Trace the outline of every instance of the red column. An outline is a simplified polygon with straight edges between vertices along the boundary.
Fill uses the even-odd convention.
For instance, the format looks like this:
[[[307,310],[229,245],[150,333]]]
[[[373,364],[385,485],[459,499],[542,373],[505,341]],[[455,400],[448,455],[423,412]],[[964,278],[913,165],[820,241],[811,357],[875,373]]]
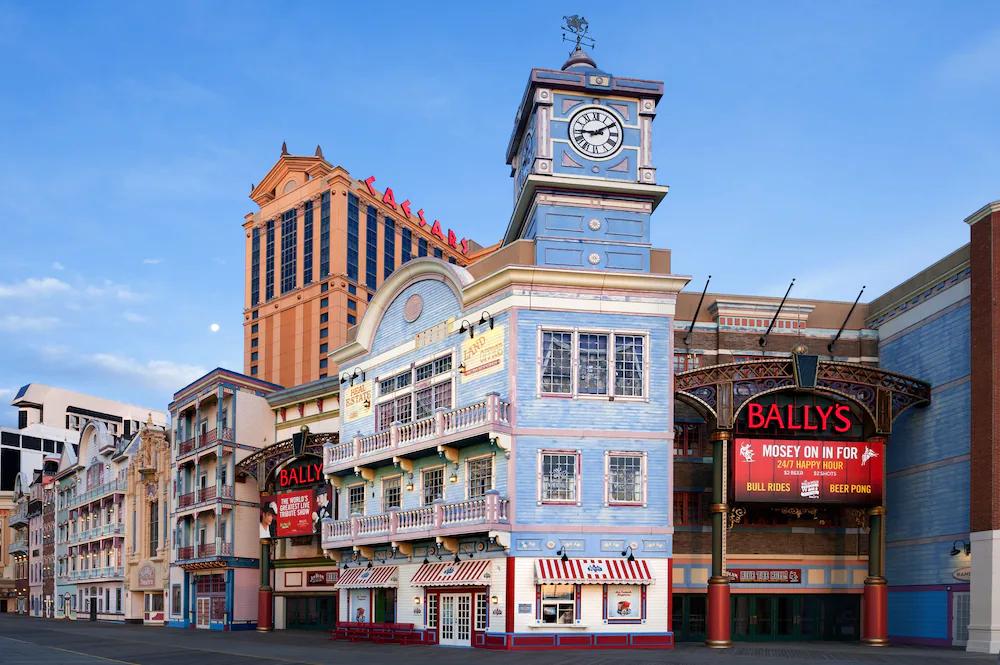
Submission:
[[[262,539],[261,544],[260,562],[261,574],[261,582],[258,595],[258,608],[257,631],[264,632],[269,632],[273,630],[273,590],[270,583],[270,539]]]
[[[724,457],[727,453],[727,443],[730,438],[730,431],[713,431],[711,438],[713,446],[713,492],[711,509],[712,531],[712,574],[708,583],[708,613],[706,645],[711,648],[728,648],[732,646],[730,631],[730,592],[729,577],[724,573],[723,559],[724,555],[723,530],[727,527],[726,518],[728,510],[723,492],[724,466]]]
[[[510,648],[513,638],[515,614],[516,610],[515,589],[515,567],[516,559],[509,555],[506,560],[506,606],[505,629],[507,634],[507,647]]]
[[[887,605],[887,583],[884,573],[882,554],[882,519],[885,511],[883,506],[876,506],[869,511],[869,575],[865,578],[862,614],[863,619],[862,634],[862,642],[872,646],[888,646]]]

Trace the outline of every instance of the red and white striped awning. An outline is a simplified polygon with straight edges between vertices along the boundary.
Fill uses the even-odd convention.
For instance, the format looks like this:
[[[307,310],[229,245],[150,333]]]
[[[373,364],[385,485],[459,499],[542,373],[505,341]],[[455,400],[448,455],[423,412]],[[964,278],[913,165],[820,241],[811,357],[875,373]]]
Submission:
[[[441,586],[477,586],[490,585],[491,577],[491,560],[471,560],[458,563],[430,563],[424,564],[418,569],[411,582],[412,586],[432,587]]]
[[[536,560],[536,581],[545,584],[561,583],[568,584],[619,584],[646,585],[654,583],[654,579],[646,560],[639,559],[632,561],[625,559],[594,559],[572,558],[565,562],[556,558]]]
[[[385,588],[396,587],[398,583],[397,566],[376,566],[378,567],[366,568],[362,567],[343,570],[335,586],[339,589],[364,588]]]

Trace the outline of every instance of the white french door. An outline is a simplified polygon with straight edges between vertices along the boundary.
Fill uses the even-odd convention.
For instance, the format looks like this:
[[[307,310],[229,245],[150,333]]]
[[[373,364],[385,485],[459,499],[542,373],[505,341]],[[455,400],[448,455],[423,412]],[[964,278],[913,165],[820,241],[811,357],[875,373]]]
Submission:
[[[440,645],[463,646],[471,646],[471,640],[472,602],[470,594],[442,594],[440,598],[439,617],[439,641]]]
[[[203,597],[198,597],[196,600],[196,627],[208,629],[210,626],[211,598]]]

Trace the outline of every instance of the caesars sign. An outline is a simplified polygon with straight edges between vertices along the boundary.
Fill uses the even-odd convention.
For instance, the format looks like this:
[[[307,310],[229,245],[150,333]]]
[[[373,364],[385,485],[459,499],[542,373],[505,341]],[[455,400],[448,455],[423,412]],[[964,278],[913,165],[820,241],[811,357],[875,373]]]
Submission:
[[[323,518],[330,516],[330,492],[323,476],[321,460],[313,456],[304,456],[280,468],[275,475],[275,495],[261,496],[260,538],[277,538],[301,536],[308,536],[319,533]]]
[[[737,438],[734,442],[732,454],[734,499],[743,502],[877,504],[882,500],[884,477],[884,444],[880,441],[857,442],[826,439],[822,437],[848,436],[857,429],[857,423],[849,406],[842,404],[770,404],[750,403],[746,411],[746,427],[748,431],[763,430],[770,434],[779,433],[790,437],[815,436],[816,440],[805,438]]]

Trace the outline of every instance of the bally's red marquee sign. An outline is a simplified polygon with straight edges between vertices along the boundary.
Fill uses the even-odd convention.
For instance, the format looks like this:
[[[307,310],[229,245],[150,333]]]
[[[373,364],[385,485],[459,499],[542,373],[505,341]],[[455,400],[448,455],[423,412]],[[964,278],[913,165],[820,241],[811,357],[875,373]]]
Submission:
[[[734,497],[736,501],[803,504],[814,503],[859,504],[879,504],[882,498],[884,479],[883,468],[884,444],[880,442],[855,442],[791,439],[756,439],[738,438],[734,443],[732,456]]]

